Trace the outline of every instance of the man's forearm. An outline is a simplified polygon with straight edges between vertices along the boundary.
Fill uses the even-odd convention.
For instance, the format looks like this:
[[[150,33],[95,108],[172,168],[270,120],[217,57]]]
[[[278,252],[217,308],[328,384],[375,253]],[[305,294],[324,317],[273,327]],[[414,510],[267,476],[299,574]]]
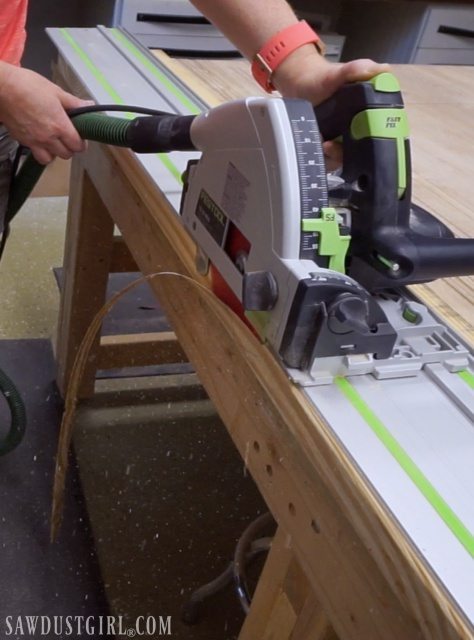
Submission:
[[[278,32],[298,20],[292,9],[285,0],[191,0],[192,4],[198,9],[226,35],[248,59],[252,59],[266,41]]]
[[[283,96],[302,98],[317,104],[330,96],[343,84],[359,80],[366,80],[388,69],[385,65],[379,65],[370,60],[358,60],[343,64],[330,63],[321,55],[313,43],[309,43],[296,48],[280,62],[271,76],[271,83]],[[192,4],[222,31],[248,59],[252,60],[265,44],[279,32],[297,22],[298,18],[286,0],[191,0]]]
[[[248,59],[252,60],[256,54],[268,40],[287,27],[298,22],[298,18],[286,0],[213,0],[190,0],[194,5],[229,38]],[[272,76],[272,84],[285,95],[289,97],[306,97],[310,95],[304,90],[301,94],[298,88],[299,81],[298,77],[303,67],[309,68],[313,71],[324,61],[313,44],[307,44],[294,50],[278,67]]]

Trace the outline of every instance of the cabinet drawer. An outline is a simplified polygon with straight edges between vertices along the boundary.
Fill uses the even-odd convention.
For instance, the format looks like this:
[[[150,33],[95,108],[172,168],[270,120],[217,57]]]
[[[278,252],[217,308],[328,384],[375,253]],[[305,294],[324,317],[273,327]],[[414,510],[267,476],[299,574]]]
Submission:
[[[470,49],[441,49],[419,48],[416,52],[411,62],[415,64],[434,64],[457,65],[474,65],[474,48]]]
[[[419,42],[417,47],[426,48],[465,49],[474,48],[474,6],[472,7],[456,7],[430,8],[425,25]]]

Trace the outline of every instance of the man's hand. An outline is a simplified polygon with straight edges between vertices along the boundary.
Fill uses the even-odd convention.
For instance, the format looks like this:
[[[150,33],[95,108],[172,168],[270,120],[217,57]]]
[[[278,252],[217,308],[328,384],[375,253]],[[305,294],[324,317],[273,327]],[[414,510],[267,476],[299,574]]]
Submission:
[[[346,83],[368,80],[378,74],[389,70],[389,65],[377,63],[369,59],[359,59],[344,63],[337,63],[329,62],[318,53],[313,45],[305,45],[292,53],[277,69],[271,81],[285,97],[295,97],[308,100],[316,105],[328,98]]]
[[[12,137],[22,144],[29,147],[37,161],[43,164],[48,164],[57,156],[68,160],[74,153],[85,150],[85,143],[80,137],[64,110],[76,108],[91,104],[66,92],[56,85],[35,72],[1,62],[0,67],[0,120],[6,127]]]

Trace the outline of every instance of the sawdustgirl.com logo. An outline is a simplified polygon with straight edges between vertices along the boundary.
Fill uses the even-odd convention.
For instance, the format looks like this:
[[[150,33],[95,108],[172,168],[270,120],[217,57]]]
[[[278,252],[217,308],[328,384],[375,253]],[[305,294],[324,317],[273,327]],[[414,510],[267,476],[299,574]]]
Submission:
[[[46,616],[25,615],[21,616],[7,616],[4,621],[5,636],[14,638],[55,637],[61,638],[68,637],[77,638],[84,637],[119,636],[131,638],[171,636],[171,616],[139,616],[132,624],[121,616]]]

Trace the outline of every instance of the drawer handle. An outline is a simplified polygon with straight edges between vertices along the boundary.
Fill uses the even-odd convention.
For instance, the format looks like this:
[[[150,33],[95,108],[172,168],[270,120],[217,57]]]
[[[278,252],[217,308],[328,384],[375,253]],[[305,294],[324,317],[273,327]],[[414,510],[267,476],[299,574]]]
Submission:
[[[179,15],[169,15],[149,13],[137,13],[137,22],[167,23],[181,24],[208,25],[211,23],[203,16],[199,16],[191,15],[193,16]]]
[[[445,25],[440,25],[438,29],[438,33],[442,33],[450,35],[454,35],[471,38],[474,38],[474,30],[467,29],[456,27]]]

